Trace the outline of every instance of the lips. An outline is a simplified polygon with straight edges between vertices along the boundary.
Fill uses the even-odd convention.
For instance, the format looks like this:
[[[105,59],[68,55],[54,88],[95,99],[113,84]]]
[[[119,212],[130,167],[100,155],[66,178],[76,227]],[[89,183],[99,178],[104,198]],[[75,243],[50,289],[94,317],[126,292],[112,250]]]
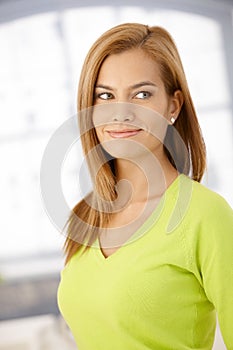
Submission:
[[[109,130],[107,131],[109,135],[113,138],[127,138],[135,136],[143,129],[135,129],[137,130],[133,129],[132,130],[126,129],[128,130]]]

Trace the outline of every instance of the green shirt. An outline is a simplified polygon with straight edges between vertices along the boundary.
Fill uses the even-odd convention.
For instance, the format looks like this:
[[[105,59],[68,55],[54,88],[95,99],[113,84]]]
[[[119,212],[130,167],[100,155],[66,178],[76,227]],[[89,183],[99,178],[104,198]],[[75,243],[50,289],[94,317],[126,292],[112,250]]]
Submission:
[[[71,330],[79,350],[185,350],[189,349],[202,350],[209,350],[213,345],[217,313],[222,334],[228,350],[233,350],[233,211],[221,196],[181,174],[166,191],[160,203],[155,210],[130,240],[106,259],[97,245],[92,247],[82,255],[79,250],[71,259],[62,272],[58,293],[59,308]]]

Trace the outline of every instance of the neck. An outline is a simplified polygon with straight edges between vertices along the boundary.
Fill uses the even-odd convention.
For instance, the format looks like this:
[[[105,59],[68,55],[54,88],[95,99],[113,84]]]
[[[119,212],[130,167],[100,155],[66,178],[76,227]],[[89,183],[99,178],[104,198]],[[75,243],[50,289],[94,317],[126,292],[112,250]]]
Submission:
[[[164,156],[159,159],[154,157],[153,155],[142,161],[137,160],[137,163],[130,160],[122,159],[116,159],[115,161],[117,181],[118,198],[122,198],[123,202],[130,200],[131,203],[141,202],[145,202],[149,200],[160,198],[166,190],[179,174],[164,154]]]

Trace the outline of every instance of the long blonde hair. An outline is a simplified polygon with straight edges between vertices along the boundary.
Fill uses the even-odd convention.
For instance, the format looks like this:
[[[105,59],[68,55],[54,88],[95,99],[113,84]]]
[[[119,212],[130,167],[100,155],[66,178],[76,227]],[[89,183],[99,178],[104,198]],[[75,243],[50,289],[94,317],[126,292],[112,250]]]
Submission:
[[[180,57],[173,39],[166,30],[158,26],[150,27],[146,25],[134,23],[127,23],[116,26],[104,33],[92,46],[84,62],[80,77],[78,93],[78,103],[79,125],[83,150],[86,157],[90,173],[93,177],[93,192],[74,207],[67,222],[67,238],[65,244],[66,262],[68,262],[74,253],[83,245],[90,246],[98,237],[99,228],[104,226],[109,222],[111,210],[111,203],[116,199],[114,167],[112,160],[108,159],[106,153],[100,145],[91,119],[91,107],[94,103],[94,90],[101,65],[107,56],[123,52],[135,48],[139,48],[151,56],[160,67],[160,73],[168,96],[172,96],[176,90],[181,90],[184,100],[179,116],[174,125],[181,137],[188,151],[188,163],[183,161],[176,144],[170,128],[166,136],[176,158],[181,160],[179,164],[183,164],[183,168],[179,170],[197,181],[201,181],[206,165],[206,155],[205,146],[188,86]],[[170,153],[165,150],[171,163],[175,165]]]

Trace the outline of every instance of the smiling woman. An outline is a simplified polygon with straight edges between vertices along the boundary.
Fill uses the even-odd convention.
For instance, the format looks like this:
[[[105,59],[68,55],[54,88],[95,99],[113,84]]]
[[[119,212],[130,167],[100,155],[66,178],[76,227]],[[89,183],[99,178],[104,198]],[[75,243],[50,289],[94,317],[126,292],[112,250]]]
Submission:
[[[113,54],[107,57],[103,63],[99,72],[95,90],[95,97],[94,104],[98,106],[114,102],[119,104],[117,108],[113,107],[111,112],[112,118],[105,121],[98,117],[98,123],[96,123],[96,114],[94,114],[93,121],[98,138],[101,144],[109,140],[116,138],[126,138],[133,137],[135,141],[144,145],[145,149],[149,150],[158,157],[158,140],[155,136],[158,129],[156,114],[162,115],[167,121],[164,125],[163,131],[160,127],[160,133],[159,137],[162,143],[160,141],[160,160],[167,157],[163,157],[163,142],[168,123],[171,123],[171,116],[174,122],[182,107],[183,100],[183,96],[180,90],[176,90],[173,95],[167,95],[164,84],[160,75],[159,65],[143,50],[139,48],[135,48],[117,54]],[[148,112],[136,110],[135,106],[131,108],[130,103],[139,106],[148,108],[155,112],[150,119],[148,117]],[[115,155],[111,153],[113,157],[120,158]]]
[[[58,303],[80,350],[106,350],[110,349],[144,350],[192,349],[210,350],[213,344],[217,313],[225,342],[229,350],[233,348],[232,324],[233,320],[233,277],[231,264],[233,240],[233,211],[224,199],[200,184],[205,168],[205,147],[179,55],[174,42],[169,33],[162,28],[133,23],[126,23],[113,28],[102,35],[91,48],[84,63],[80,79],[78,100],[79,124],[83,148],[93,183],[93,191],[75,206],[67,223],[67,236],[65,250],[67,257],[58,292]]]
[[[160,25],[168,29],[174,36],[180,51],[206,143],[208,156],[208,171],[203,180],[206,185],[224,196],[233,205],[233,179],[232,94],[233,45],[232,34],[232,0],[203,1],[199,0],[159,0],[155,1],[145,0],[141,2],[128,0],[111,2],[89,0],[84,2],[80,0],[36,2],[32,1],[2,0],[0,4],[0,42],[1,48],[0,87],[1,143],[0,152],[2,165],[0,187],[1,234],[0,239],[0,270],[1,280],[0,293],[6,296],[1,300],[0,315],[2,320],[19,315],[29,316],[37,312],[57,312],[54,301],[49,307],[40,294],[42,305],[36,309],[30,301],[34,300],[40,289],[54,297],[56,292],[46,280],[51,280],[51,274],[56,275],[63,263],[60,247],[64,237],[57,232],[56,217],[61,217],[59,211],[55,210],[55,219],[48,210],[44,211],[39,188],[39,172],[41,160],[49,139],[55,130],[70,116],[75,114],[75,100],[77,78],[84,58],[91,43],[109,27],[126,21]],[[61,189],[70,208],[89,192],[91,187],[81,152],[81,140],[69,150],[63,162],[61,174]],[[26,326],[24,335],[30,344],[30,350],[35,344],[57,350],[69,348],[68,344],[64,344],[58,335],[51,337],[56,341],[49,346],[45,340],[46,336],[31,340],[33,334]],[[27,283],[26,279],[32,279],[33,284],[39,275],[44,275],[46,287],[42,284],[35,293],[31,290],[31,297],[16,305],[16,296],[20,297],[20,286],[25,287]],[[13,346],[18,338],[22,339],[21,329],[9,328],[8,334],[1,328],[5,335],[0,338],[0,348],[5,349]],[[132,182],[122,180],[116,186],[117,193],[127,195],[126,202],[130,200],[132,193]],[[17,288],[10,298],[7,292],[14,281]],[[129,138],[122,141],[135,146],[134,140]],[[51,172],[47,169],[46,175],[55,183]],[[142,282],[135,277],[133,289]],[[133,172],[137,178],[140,168],[135,166]],[[56,200],[53,196],[51,208],[56,209]],[[75,136],[76,130],[76,120],[72,125]],[[57,148],[53,157],[61,156]],[[103,249],[106,256],[110,254],[110,250]],[[64,224],[66,217],[66,211],[60,226]],[[218,345],[215,350],[227,349]],[[102,261],[102,255],[98,255],[97,261]],[[159,120],[160,116],[155,113],[152,115]],[[138,296],[142,295],[142,290],[138,289]],[[81,283],[82,275],[77,272]],[[149,285],[144,278],[144,286]],[[30,319],[30,328],[34,321]],[[129,151],[134,147],[126,147]],[[106,259],[113,258],[114,254]]]

